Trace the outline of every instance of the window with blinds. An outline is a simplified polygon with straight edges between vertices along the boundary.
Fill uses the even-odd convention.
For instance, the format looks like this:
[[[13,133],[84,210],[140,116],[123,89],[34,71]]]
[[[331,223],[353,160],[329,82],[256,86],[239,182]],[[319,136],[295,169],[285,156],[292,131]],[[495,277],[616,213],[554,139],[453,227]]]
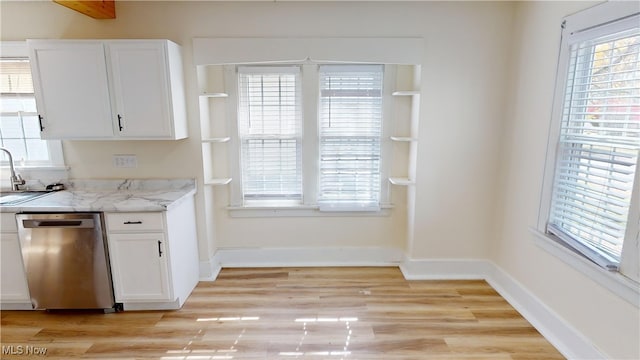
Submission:
[[[247,66],[238,68],[238,132],[240,145],[242,181],[243,200],[302,200],[302,168],[301,164],[302,134],[300,68],[296,67]]]
[[[571,245],[595,262],[612,270],[618,270],[630,210],[631,200],[640,147],[640,29],[636,21],[629,22],[630,26],[611,24],[576,35],[570,42],[570,62],[565,92],[551,209],[547,230]]]
[[[319,76],[320,97],[319,104],[319,189],[318,200],[321,210],[347,210],[352,209],[378,211],[379,207],[381,186],[381,150],[383,98],[382,88],[383,80],[383,65],[325,65],[320,67]]]
[[[51,159],[46,141],[40,139],[40,131],[30,67],[28,59],[11,59],[5,58],[0,60],[0,138],[1,146],[7,148],[12,152],[14,160],[32,163],[47,162]],[[2,160],[9,160],[2,152]]]

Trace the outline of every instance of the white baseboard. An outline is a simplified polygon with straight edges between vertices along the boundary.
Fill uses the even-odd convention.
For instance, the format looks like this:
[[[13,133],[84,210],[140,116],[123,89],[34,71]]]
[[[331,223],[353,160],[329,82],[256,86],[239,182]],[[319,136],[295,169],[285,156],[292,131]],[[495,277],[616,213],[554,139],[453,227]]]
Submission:
[[[214,257],[208,260],[199,262],[199,277],[200,281],[214,281],[217,277],[219,273],[222,268],[219,260],[217,254]]]
[[[0,304],[0,310],[4,311],[5,310],[33,310],[33,305],[29,302],[22,303],[16,302],[6,302]]]
[[[395,248],[371,247],[362,248],[358,247],[337,247],[335,248],[289,248],[225,249],[219,250],[216,254],[222,267],[299,267],[322,266],[398,266],[404,257],[403,251]]]
[[[604,355],[583,335],[552,310],[543,302],[497,265],[492,263],[492,272],[487,276],[486,281],[524,317],[551,343],[568,359],[585,360],[607,359],[610,358]]]
[[[491,270],[491,263],[485,260],[447,259],[443,260],[437,259],[432,260],[406,260],[400,265],[400,269],[406,280],[434,280],[443,279],[447,280],[460,279],[486,279],[486,274]]]
[[[126,311],[156,310],[176,310],[181,308],[185,300],[179,299],[174,300],[176,301],[168,302],[123,302],[123,310]]]
[[[404,258],[403,250],[397,248],[377,247],[336,247],[334,248],[263,248],[219,249],[211,260],[200,262],[200,279],[210,281],[215,280],[221,268],[246,267],[276,267],[351,266],[399,266]]]
[[[553,345],[568,359],[585,360],[608,359],[600,352],[578,331],[544,304],[543,302],[497,265],[488,260],[469,260],[463,259],[441,260],[417,260],[407,259],[399,266],[406,279],[411,280],[442,279],[484,279]]]

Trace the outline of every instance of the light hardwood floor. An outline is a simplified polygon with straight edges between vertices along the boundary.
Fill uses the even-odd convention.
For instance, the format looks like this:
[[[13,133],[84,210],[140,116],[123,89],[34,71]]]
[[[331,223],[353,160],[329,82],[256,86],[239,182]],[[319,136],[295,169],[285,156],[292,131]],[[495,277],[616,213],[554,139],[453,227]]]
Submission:
[[[565,359],[531,325],[484,281],[405,281],[399,269],[393,267],[301,268],[223,269],[215,282],[201,282],[180,311],[125,312],[112,314],[99,314],[88,312],[54,312],[2,311],[0,340],[3,347],[2,359],[44,358],[48,359],[91,358],[126,359],[153,358],[170,360],[213,359],[371,359],[400,360],[418,359],[435,360],[502,360]],[[46,356],[34,356],[35,349],[46,349]],[[32,351],[32,356],[8,355],[13,353]]]

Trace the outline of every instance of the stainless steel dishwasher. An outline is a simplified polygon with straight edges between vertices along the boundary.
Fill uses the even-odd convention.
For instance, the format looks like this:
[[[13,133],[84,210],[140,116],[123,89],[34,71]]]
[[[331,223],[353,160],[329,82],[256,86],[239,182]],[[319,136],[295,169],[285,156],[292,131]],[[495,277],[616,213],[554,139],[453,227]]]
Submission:
[[[104,309],[108,311],[115,308],[115,303],[104,230],[103,213],[24,213],[16,215],[23,257],[32,303],[35,309]]]

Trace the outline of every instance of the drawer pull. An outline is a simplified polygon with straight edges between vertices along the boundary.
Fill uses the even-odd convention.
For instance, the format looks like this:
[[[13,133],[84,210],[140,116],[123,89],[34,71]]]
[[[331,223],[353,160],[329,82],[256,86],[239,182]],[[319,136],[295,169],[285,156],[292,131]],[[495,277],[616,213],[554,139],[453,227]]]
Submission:
[[[127,221],[122,224],[128,225],[135,224],[142,224],[142,221]]]

